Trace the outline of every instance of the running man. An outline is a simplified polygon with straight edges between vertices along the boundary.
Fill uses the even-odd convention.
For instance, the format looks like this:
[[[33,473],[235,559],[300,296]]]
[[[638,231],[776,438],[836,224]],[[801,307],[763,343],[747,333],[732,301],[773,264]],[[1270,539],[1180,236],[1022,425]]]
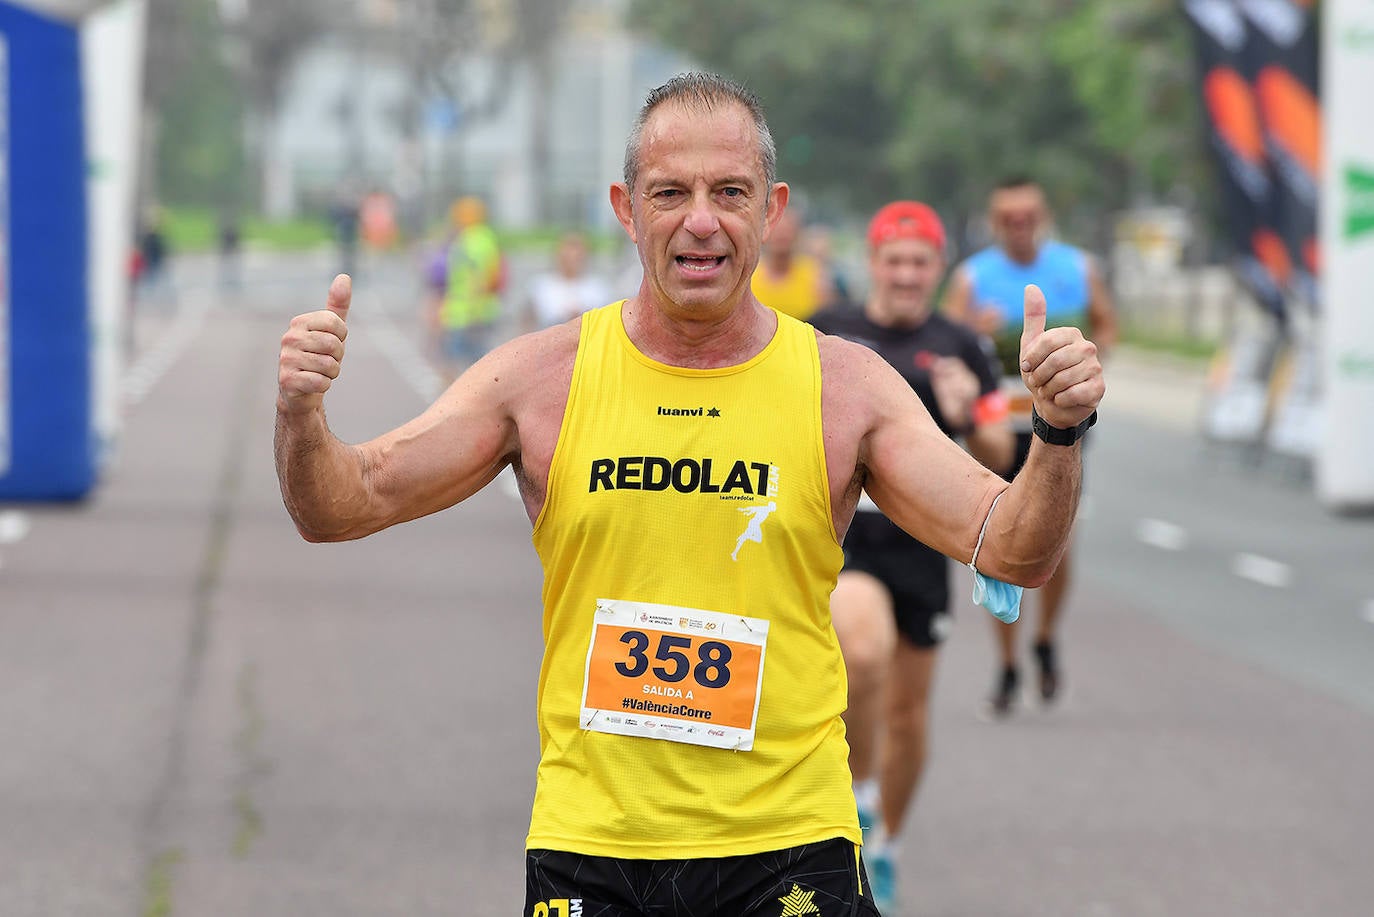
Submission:
[[[449,382],[489,350],[492,345],[500,312],[503,262],[496,233],[488,223],[485,204],[478,198],[469,196],[458,199],[450,208],[450,220],[455,234],[448,248],[445,287],[442,299],[436,300],[434,322],[440,331],[443,371]]]
[[[352,540],[456,505],[513,467],[544,571],[543,653],[537,710],[541,749],[526,853],[526,916],[574,901],[588,914],[856,915],[876,913],[864,873],[842,721],[847,685],[828,605],[842,562],[841,541],[864,489],[898,525],[937,550],[976,564],[988,578],[1035,586],[1050,575],[1066,542],[1076,504],[1080,448],[1035,443],[1023,473],[1008,485],[941,433],[905,380],[873,352],[766,308],[749,291],[761,244],[788,204],[789,188],[777,179],[775,147],[756,97],[723,77],[684,73],[651,92],[627,140],[624,180],[611,186],[611,206],[642,259],[643,281],[633,296],[496,347],[415,419],[362,445],[346,445],[328,430],[322,400],[342,367],[351,290],[347,276],[335,278],[322,309],[295,317],[282,339],[275,452],[283,500],[303,538],[316,542]],[[1045,299],[1034,288],[1026,292],[1025,374],[1046,422],[1068,432],[1092,415],[1106,387],[1093,345],[1074,329],[1041,330]],[[759,543],[730,561],[739,533],[739,502],[776,502]]]
[[[1022,291],[1031,283],[1046,292],[1049,324],[1080,328],[1104,355],[1117,339],[1117,323],[1111,296],[1098,267],[1084,251],[1051,238],[1052,216],[1042,188],[1028,176],[1012,176],[999,183],[990,198],[989,217],[996,244],[971,256],[956,271],[941,311],[993,339],[1009,389],[1017,440],[1017,458],[1007,475],[1009,481],[1023,466],[1032,440],[1031,400],[1019,378]],[[1071,551],[1066,551],[1056,571],[1039,593],[1039,615],[1032,649],[1038,668],[1038,693],[1043,703],[1052,703],[1060,694],[1063,679],[1056,648],[1056,637],[1071,578]],[[1014,710],[1021,689],[1017,660],[1018,626],[993,622],[1001,662],[988,708],[994,716],[1006,716]]]
[[[872,502],[862,498],[844,541],[844,566],[831,599],[832,616],[844,656],[849,682],[849,707],[844,717],[856,799],[864,838],[864,855],[879,908],[896,909],[897,839],[926,763],[929,698],[937,651],[950,630],[948,558],[914,539],[885,517]],[[946,268],[946,232],[937,214],[922,202],[898,201],[879,209],[868,226],[870,292],[862,310],[844,308],[822,312],[812,319],[816,329],[871,347],[901,374],[946,436],[963,439],[971,455],[998,473],[1010,467],[1015,443],[998,374],[975,332],[932,311],[932,302]]]
[[[741,547],[747,542],[762,543],[762,524],[777,508],[776,502],[771,502],[766,505],[740,508],[740,512],[750,515],[750,519],[747,525],[745,532],[740,535],[731,556],[732,560],[738,560],[738,553]]]

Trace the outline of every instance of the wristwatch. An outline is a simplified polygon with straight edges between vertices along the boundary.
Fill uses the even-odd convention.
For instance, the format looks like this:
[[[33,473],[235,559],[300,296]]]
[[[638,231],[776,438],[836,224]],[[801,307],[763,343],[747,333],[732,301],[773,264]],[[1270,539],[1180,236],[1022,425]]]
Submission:
[[[1067,446],[1072,445],[1081,439],[1086,433],[1097,421],[1097,411],[1095,410],[1084,420],[1075,426],[1068,428],[1061,428],[1049,425],[1032,406],[1031,418],[1032,432],[1047,444]]]

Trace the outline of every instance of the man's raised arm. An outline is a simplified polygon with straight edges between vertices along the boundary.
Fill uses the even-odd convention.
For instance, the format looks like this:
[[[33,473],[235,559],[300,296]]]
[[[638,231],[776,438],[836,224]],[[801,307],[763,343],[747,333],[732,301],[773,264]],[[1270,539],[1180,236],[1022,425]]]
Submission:
[[[1033,285],[1025,287],[1023,329],[1020,347],[1020,372],[1033,397],[1036,425],[1027,462],[1003,496],[989,522],[978,565],[981,572],[998,579],[1030,587],[1042,585],[1054,571],[1067,545],[1080,498],[1082,435],[1095,420],[1097,408],[1106,390],[1096,346],[1075,327],[1046,328],[1046,301],[1040,289]]]
[[[282,339],[279,360],[277,411],[274,445],[275,462],[284,503],[303,537],[311,541],[334,540],[344,520],[358,516],[366,499],[365,471],[360,451],[341,442],[329,430],[323,411],[323,398],[341,371],[351,296],[351,277],[341,273],[331,282],[325,308],[294,317]]]
[[[1010,485],[984,467],[937,430],[917,397],[895,373],[868,365],[866,376],[852,372],[831,390],[851,396],[831,413],[836,425],[871,412],[861,423],[867,426],[857,457],[866,472],[862,485],[887,516],[915,538],[962,563],[970,562],[985,520],[989,520],[978,556],[978,570],[987,576],[1025,587],[1041,586],[1052,575],[1066,547],[1077,509],[1081,476],[1081,444],[1054,445],[1035,437],[1026,465]],[[1094,345],[1075,327],[1045,329],[1046,300],[1038,288],[1030,285],[1025,294],[1025,326],[1021,346],[1022,375],[1031,392],[1046,435],[1059,441],[1075,437],[1074,430],[1092,416],[1106,388]]]
[[[281,341],[274,455],[283,501],[302,536],[309,541],[341,541],[360,537],[450,506],[480,490],[518,453],[517,435],[498,381],[519,375],[500,371],[460,379],[421,415],[390,432],[360,445],[346,445],[328,429],[322,399],[340,373],[351,295],[351,278],[341,274],[331,283],[325,309],[296,316]],[[500,354],[488,358],[499,367]]]

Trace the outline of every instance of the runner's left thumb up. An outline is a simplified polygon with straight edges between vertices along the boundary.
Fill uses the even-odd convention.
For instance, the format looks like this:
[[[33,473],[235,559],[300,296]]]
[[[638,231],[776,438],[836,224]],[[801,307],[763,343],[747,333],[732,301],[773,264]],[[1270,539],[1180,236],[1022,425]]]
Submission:
[[[1044,295],[1038,286],[1032,284],[1025,287],[1023,306],[1024,316],[1020,347],[1023,371],[1028,369],[1025,360],[1026,351],[1045,330],[1047,306]]]
[[[351,277],[347,274],[340,273],[334,278],[329,289],[326,303],[328,310],[334,313],[346,322],[351,302]]]

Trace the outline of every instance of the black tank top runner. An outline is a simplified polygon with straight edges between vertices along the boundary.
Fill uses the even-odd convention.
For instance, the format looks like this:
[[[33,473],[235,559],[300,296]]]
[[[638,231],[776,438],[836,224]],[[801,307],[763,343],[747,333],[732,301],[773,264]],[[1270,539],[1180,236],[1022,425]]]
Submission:
[[[955,429],[941,413],[930,380],[930,366],[937,356],[952,356],[961,359],[979,379],[980,397],[999,391],[1000,377],[996,356],[989,342],[970,329],[936,313],[914,328],[885,327],[870,320],[859,307],[842,306],[829,309],[812,317],[811,322],[819,331],[844,338],[872,349],[897,370],[917,394],[941,430],[951,437],[956,435]],[[887,544],[911,539],[878,512],[860,512],[855,515],[850,531],[858,529],[871,540]]]
[[[948,435],[955,435],[952,427],[939,411],[930,381],[930,365],[937,356],[954,356],[962,360],[979,379],[981,396],[997,391],[1000,381],[991,350],[975,332],[938,314],[932,314],[920,326],[913,328],[894,328],[881,326],[868,319],[860,308],[832,308],[813,317],[811,323],[822,332],[839,336],[868,347],[876,352],[898,371],[918,395],[941,429]]]

